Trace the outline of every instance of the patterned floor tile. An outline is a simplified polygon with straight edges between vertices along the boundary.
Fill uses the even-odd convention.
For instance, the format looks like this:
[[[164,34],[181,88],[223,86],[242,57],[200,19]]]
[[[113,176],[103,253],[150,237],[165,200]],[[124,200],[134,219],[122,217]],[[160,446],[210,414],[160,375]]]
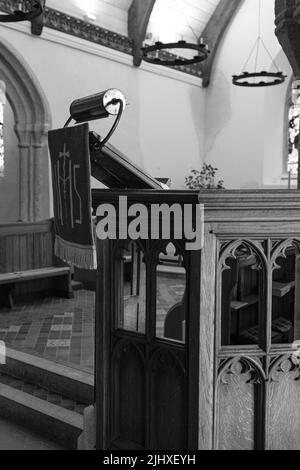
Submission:
[[[55,339],[51,339],[47,341],[46,347],[49,348],[67,347],[70,347],[70,342],[72,341],[68,340]]]
[[[54,298],[46,298],[35,302],[24,304],[16,304],[13,309],[0,309],[0,339],[6,342],[10,347],[53,360],[76,365],[74,366],[93,371],[94,329],[93,325],[95,302],[95,296],[94,292],[82,290],[74,293],[74,299]],[[84,345],[90,349],[89,363],[81,364],[81,349]],[[78,340],[75,344],[71,342],[73,335]],[[86,335],[82,335],[86,320],[88,327],[84,330]]]
[[[65,324],[58,325],[56,324],[51,326],[50,331],[54,331],[58,332],[63,331],[72,331],[72,324],[68,325],[63,325]]]

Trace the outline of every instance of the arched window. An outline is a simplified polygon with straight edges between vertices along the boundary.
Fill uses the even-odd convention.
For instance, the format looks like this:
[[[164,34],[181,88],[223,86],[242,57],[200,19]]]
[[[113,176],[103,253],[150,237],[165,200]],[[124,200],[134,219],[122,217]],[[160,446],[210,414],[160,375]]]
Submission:
[[[288,108],[288,154],[286,162],[286,171],[293,177],[297,176],[298,172],[299,150],[299,142],[300,120],[300,91],[297,87],[298,82],[292,82],[289,89]]]
[[[4,176],[4,130],[3,128],[4,116],[5,93],[5,86],[4,82],[0,81],[0,177]]]

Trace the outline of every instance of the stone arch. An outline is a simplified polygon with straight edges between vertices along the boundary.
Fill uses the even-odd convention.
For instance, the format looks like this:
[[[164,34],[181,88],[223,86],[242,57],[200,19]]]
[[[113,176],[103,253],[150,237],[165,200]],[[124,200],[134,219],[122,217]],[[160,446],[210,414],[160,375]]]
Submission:
[[[285,83],[279,86],[271,87],[267,87],[265,93],[265,98],[263,120],[264,127],[263,130],[263,184],[268,186],[273,185],[287,187],[287,124],[287,108],[286,101],[289,90],[289,84],[292,77],[292,70],[284,53],[281,49],[276,55],[274,60],[280,70],[282,70],[287,76]]]
[[[41,86],[28,65],[12,45],[1,38],[0,49],[0,79],[6,83],[6,95],[14,113],[15,123],[15,131],[18,139],[20,176],[19,191],[19,222],[33,222],[49,217],[49,173],[47,139],[47,132],[51,125],[51,119],[50,108]]]

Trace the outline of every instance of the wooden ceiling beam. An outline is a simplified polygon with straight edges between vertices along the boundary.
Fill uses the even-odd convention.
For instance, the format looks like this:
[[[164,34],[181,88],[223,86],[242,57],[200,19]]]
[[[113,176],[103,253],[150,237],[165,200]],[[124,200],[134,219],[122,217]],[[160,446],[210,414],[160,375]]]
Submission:
[[[133,44],[133,61],[135,66],[139,66],[142,61],[142,54],[141,49],[146,36],[147,29],[151,14],[155,4],[155,0],[133,0],[128,13],[128,37],[132,40]]]
[[[285,0],[275,0],[275,13],[276,17],[275,21],[276,27],[275,33],[281,46],[291,65],[295,79],[300,80],[300,2]]]
[[[244,0],[220,0],[220,1],[213,14],[210,20],[206,26],[201,36],[208,45],[211,52],[208,59],[200,65],[202,71],[203,87],[208,87],[210,82],[214,61],[218,48],[227,29]]]
[[[44,23],[44,10],[40,15],[31,21],[31,33],[34,35],[39,36],[42,34]],[[46,0],[40,0],[41,5],[42,3],[43,9],[45,6]]]

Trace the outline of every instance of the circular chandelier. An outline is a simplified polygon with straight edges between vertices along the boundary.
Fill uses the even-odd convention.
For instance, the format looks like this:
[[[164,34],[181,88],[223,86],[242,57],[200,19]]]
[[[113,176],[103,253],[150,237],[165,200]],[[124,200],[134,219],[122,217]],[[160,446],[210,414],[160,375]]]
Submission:
[[[181,66],[194,64],[202,62],[206,60],[210,52],[207,45],[202,42],[197,43],[199,44],[191,43],[187,42],[183,40],[179,40],[181,41],[170,43],[164,43],[159,41],[151,46],[147,46],[142,48],[142,56],[144,61],[154,64],[158,65],[171,66]],[[177,55],[170,53],[166,52],[173,49],[184,49],[188,50],[197,51],[198,54],[192,58],[178,57]]]
[[[0,22],[12,22],[31,21],[40,15],[43,11],[43,7],[40,0],[26,0],[18,2],[19,9],[7,14],[0,14]]]
[[[244,87],[264,87],[278,85],[284,82],[286,77],[282,72],[273,72],[275,73],[264,71],[259,72],[255,72],[251,73],[247,72],[243,72],[242,74],[233,76],[233,84],[237,86]],[[248,81],[249,79],[253,79],[253,81]],[[256,81],[256,79],[260,79],[260,81]]]
[[[261,17],[262,15],[261,0],[259,0],[258,31],[258,36],[242,70],[245,70],[252,58],[254,62],[254,71],[244,71],[238,75],[233,75],[232,79],[232,83],[236,86],[253,88],[273,86],[283,84],[287,76],[281,71],[280,71],[275,61],[264,42],[261,36]],[[269,72],[265,70],[258,71],[258,61],[261,49],[263,49],[271,61],[272,66],[277,70],[274,72]]]

